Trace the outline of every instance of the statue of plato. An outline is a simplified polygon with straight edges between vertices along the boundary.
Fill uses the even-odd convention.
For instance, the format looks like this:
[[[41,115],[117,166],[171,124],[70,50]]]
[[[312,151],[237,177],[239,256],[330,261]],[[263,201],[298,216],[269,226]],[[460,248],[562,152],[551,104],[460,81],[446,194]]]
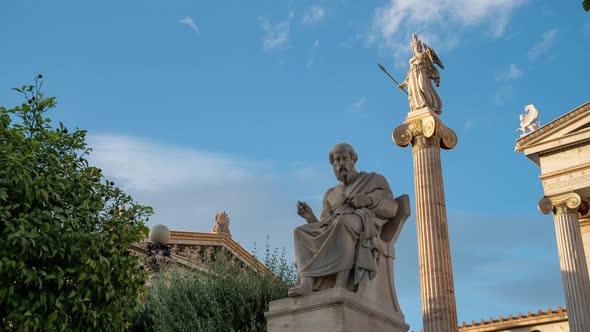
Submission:
[[[309,205],[304,202],[297,202],[297,213],[308,222],[294,230],[294,239],[297,270],[300,280],[299,285],[290,289],[288,295],[292,297],[305,295],[317,291],[335,287],[345,288],[351,291],[356,291],[373,289],[373,297],[388,297],[388,299],[376,302],[389,303],[398,308],[392,277],[393,239],[397,239],[402,226],[409,215],[409,201],[406,194],[401,201],[395,199],[388,183],[384,177],[376,173],[358,172],[355,167],[358,157],[351,145],[345,143],[335,144],[328,156],[336,177],[341,182],[326,191],[323,201],[322,211],[319,220],[315,215]]]

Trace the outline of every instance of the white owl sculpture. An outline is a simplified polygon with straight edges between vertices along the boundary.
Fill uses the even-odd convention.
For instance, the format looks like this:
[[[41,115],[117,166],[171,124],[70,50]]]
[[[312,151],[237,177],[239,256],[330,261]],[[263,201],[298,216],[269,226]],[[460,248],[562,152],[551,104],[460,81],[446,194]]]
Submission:
[[[538,111],[533,104],[528,104],[524,108],[527,113],[520,115],[520,122],[521,127],[516,130],[518,131],[522,131],[521,137],[541,127],[540,123],[541,122],[537,121],[538,117]]]

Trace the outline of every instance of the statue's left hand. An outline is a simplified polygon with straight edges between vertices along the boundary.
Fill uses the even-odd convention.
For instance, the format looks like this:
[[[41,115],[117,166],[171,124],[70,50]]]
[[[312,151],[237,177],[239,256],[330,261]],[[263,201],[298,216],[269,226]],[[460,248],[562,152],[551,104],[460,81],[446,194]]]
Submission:
[[[347,203],[352,206],[356,208],[360,208],[367,207],[373,205],[373,198],[370,196],[362,194],[358,194],[350,196],[349,196],[346,202]]]

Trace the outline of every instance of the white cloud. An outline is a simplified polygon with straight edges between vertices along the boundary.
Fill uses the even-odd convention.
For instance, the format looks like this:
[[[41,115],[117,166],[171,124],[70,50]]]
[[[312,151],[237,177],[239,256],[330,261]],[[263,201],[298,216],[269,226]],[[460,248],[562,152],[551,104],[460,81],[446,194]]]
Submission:
[[[351,106],[352,106],[353,110],[359,112],[363,110],[366,103],[366,97],[364,96],[360,97],[360,98],[353,102]]]
[[[552,46],[555,40],[558,30],[557,28],[556,28],[543,32],[542,40],[533,46],[528,52],[528,56],[530,60],[535,60],[540,56],[548,51]]]
[[[269,19],[265,17],[258,17],[261,26],[265,33],[263,40],[263,48],[268,51],[274,49],[283,47],[287,43],[289,36],[291,22],[294,16],[294,12],[290,12],[288,16],[287,20],[282,21],[274,25],[271,24]]]
[[[316,24],[321,22],[325,17],[326,12],[324,8],[318,5],[312,5],[304,14],[303,19],[303,23],[306,24]]]
[[[192,29],[195,33],[199,34],[200,32],[199,28],[198,27],[194,21],[192,17],[188,16],[185,17],[181,19],[177,22],[186,25]]]
[[[315,62],[315,60],[317,56],[317,50],[318,50],[320,45],[319,40],[315,40],[313,44],[311,49],[309,58],[307,63],[307,67],[311,67]]]
[[[121,181],[124,186],[128,189],[154,192],[164,189],[173,189],[193,181],[203,183],[211,182],[222,183],[245,181],[257,175],[256,169],[269,169],[269,165],[241,160],[231,156],[221,154],[178,147],[162,145],[138,138],[113,135],[92,135],[91,140],[94,151],[92,155],[105,169],[109,169],[110,174]],[[178,159],[183,159],[180,163]]]
[[[494,96],[494,103],[499,106],[505,105],[506,103],[512,99],[513,95],[513,89],[511,85],[503,85],[497,90]]]
[[[360,116],[362,118],[368,118],[368,114],[365,110],[365,106],[367,102],[367,98],[365,96],[361,96],[351,104],[351,111],[356,114]]]
[[[326,160],[317,166],[302,162],[292,162],[287,170],[279,171],[272,162],[252,160],[231,155],[158,143],[141,138],[109,134],[97,134],[88,136],[89,145],[93,148],[89,161],[102,169],[104,175],[142,204],[153,206],[155,213],[150,221],[150,225],[162,223],[174,230],[205,232],[212,230],[215,214],[221,210],[227,211],[232,221],[231,230],[234,239],[250,251],[255,241],[261,249],[265,243],[266,235],[270,236],[273,246],[286,248],[292,258],[292,229],[303,222],[295,212],[295,203],[326,189],[335,181],[330,172],[331,168]],[[321,205],[320,201],[307,201],[318,214]]]
[[[461,29],[467,27],[486,25],[490,34],[494,37],[502,36],[509,21],[512,11],[526,2],[526,0],[442,0],[436,1],[414,0],[389,0],[387,4],[376,8],[373,20],[372,30],[367,37],[368,44],[392,50],[398,63],[410,54],[409,41],[413,32],[418,32],[422,40],[426,42],[438,51],[454,48],[459,43]]]
[[[507,69],[499,71],[498,71],[494,74],[494,78],[499,81],[503,81],[512,80],[519,78],[522,76],[522,71],[514,64],[510,64]]]

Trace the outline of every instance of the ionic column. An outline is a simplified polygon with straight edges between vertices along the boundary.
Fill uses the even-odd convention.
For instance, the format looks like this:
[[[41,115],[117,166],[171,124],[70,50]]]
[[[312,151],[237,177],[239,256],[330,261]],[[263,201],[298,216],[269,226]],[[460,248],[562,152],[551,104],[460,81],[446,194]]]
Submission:
[[[581,197],[576,193],[572,192],[549,197],[543,197],[539,202],[539,210],[546,215],[553,210],[562,278],[568,314],[569,327],[571,332],[590,332],[590,281],[578,218],[578,210],[582,202]]]
[[[457,137],[455,133],[444,125],[433,112],[424,111],[422,115],[406,121],[403,125],[396,128],[393,133],[393,140],[398,145],[404,147],[412,143],[413,148],[416,206],[416,214],[418,241],[423,324],[424,332],[457,332],[458,326],[448,230],[440,154],[441,147],[445,149],[452,149],[457,144]]]

